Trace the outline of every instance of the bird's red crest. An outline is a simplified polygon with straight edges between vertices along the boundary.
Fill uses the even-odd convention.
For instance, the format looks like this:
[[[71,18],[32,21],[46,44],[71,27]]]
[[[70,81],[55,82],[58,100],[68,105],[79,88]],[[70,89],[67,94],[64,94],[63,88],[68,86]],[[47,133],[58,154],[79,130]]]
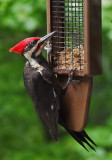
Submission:
[[[40,38],[38,37],[29,37],[31,38],[27,38],[23,40],[9,50],[11,52],[16,52],[20,54],[22,54],[24,49],[25,49],[25,48],[31,41],[36,40],[40,40]]]

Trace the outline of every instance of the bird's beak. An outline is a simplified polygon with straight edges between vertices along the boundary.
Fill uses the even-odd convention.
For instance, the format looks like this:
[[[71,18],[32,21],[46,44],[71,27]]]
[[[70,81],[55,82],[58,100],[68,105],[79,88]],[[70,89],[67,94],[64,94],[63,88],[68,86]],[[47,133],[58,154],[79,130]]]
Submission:
[[[54,31],[50,33],[41,38],[39,44],[42,45],[43,43],[47,43],[47,41],[57,32],[55,31]]]

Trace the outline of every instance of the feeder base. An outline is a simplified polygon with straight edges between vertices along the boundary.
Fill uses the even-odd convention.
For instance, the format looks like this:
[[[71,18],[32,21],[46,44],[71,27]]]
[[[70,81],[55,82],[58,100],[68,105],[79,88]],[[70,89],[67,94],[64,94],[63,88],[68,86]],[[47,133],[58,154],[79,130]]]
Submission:
[[[63,120],[67,125],[67,127],[71,130],[77,131],[78,132],[84,130],[85,127],[87,123],[88,114],[89,110],[91,96],[93,83],[93,77],[82,77],[82,81],[79,83],[72,82],[68,87],[67,91],[66,92],[62,101],[62,113]],[[62,75],[58,75],[59,82],[61,86],[65,86],[65,85],[67,81],[67,76]]]

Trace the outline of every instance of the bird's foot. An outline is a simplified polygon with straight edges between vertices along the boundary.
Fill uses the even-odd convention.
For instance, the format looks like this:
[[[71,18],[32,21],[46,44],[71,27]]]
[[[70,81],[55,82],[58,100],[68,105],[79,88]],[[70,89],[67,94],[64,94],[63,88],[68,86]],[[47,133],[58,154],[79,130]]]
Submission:
[[[65,87],[62,88],[65,90],[67,89],[69,84],[71,83],[73,78],[74,70],[71,70],[68,76],[68,79],[66,84]]]
[[[68,76],[68,80],[69,84],[72,82],[74,73],[74,70],[72,69],[69,74]]]
[[[72,69],[69,74],[68,76],[69,78],[69,83],[73,82],[78,83],[80,83],[82,80],[82,78],[80,77],[76,79],[74,78],[73,80],[73,75],[75,75],[75,73],[76,69]]]

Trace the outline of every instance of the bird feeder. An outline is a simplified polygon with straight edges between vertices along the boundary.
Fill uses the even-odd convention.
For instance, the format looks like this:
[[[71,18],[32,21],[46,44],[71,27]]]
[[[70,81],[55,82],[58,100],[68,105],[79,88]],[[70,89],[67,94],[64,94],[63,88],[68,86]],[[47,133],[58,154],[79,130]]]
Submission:
[[[102,41],[101,32],[102,34],[101,25],[101,0],[47,0],[47,32],[49,33],[53,31],[58,31],[54,36],[51,41],[52,45],[52,50],[48,60],[49,60],[53,70],[58,76],[59,82],[63,87],[66,83],[69,74],[71,70],[74,70],[74,78],[75,82],[73,81],[69,86],[63,100],[62,104],[62,113],[63,119],[69,128],[76,131],[80,131],[84,129],[87,122],[88,113],[89,109],[91,94],[92,92],[93,76],[100,75],[102,72],[102,62],[101,58],[102,48]]]

